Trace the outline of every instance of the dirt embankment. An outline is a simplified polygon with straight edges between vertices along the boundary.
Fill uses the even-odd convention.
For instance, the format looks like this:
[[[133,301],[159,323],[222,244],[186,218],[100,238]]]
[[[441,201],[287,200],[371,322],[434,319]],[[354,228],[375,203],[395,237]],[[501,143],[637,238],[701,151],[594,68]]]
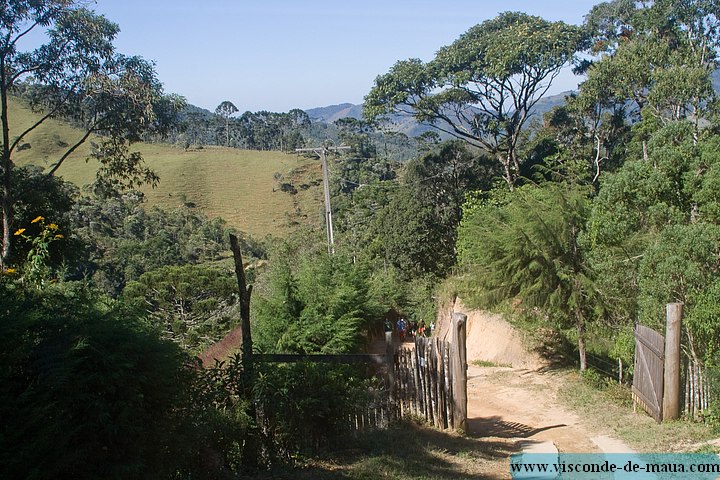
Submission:
[[[460,312],[467,315],[467,353],[468,363],[478,360],[490,362],[500,365],[535,370],[543,366],[544,362],[539,355],[528,351],[523,340],[523,335],[503,319],[501,315],[479,310],[468,309],[458,297],[454,301],[443,303],[440,308],[437,321],[438,329],[438,335],[442,338],[449,338],[450,319],[453,312]]]

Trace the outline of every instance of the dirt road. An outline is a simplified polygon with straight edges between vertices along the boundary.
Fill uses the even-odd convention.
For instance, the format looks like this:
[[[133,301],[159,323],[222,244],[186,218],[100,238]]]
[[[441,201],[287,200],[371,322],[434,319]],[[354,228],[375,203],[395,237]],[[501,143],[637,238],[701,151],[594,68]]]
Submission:
[[[552,442],[560,452],[587,453],[599,453],[604,450],[592,439],[598,437],[598,432],[589,431],[578,416],[561,406],[557,399],[557,379],[554,373],[519,368],[479,367],[470,365],[468,373],[468,421],[469,433],[473,436],[489,438],[501,438],[523,443]]]
[[[583,419],[562,405],[558,398],[558,392],[562,385],[561,374],[546,367],[542,359],[526,350],[523,344],[522,336],[498,315],[468,309],[458,301],[452,306],[453,310],[465,313],[468,317],[467,329],[468,373],[468,433],[474,437],[505,442],[512,445],[514,451],[531,448],[533,444],[543,446],[549,445],[560,453],[631,453],[631,449],[621,441],[608,435],[587,419]],[[472,364],[475,359],[498,365],[510,365],[506,367],[482,367]]]

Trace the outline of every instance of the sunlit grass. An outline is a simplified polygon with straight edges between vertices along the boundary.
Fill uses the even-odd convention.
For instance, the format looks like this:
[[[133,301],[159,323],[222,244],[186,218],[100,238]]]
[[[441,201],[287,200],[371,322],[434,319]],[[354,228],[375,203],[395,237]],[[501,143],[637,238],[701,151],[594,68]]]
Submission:
[[[281,152],[250,151],[218,147],[184,150],[177,146],[165,144],[137,144],[132,148],[142,153],[146,162],[161,177],[158,188],[143,188],[149,206],[177,207],[184,204],[194,206],[210,216],[221,216],[230,225],[259,238],[269,235],[284,235],[299,224],[321,225],[322,217],[321,171],[319,161]],[[82,132],[63,122],[48,120],[24,139],[25,148],[15,154],[14,160],[18,165],[33,164],[49,169],[69,146],[82,137]],[[80,186],[93,182],[97,165],[94,161],[86,161],[91,151],[92,137],[68,158],[56,174]],[[9,106],[13,127],[12,135],[17,135],[31,124],[38,116],[16,101]],[[296,187],[297,193],[293,195],[280,190],[275,173]]]
[[[563,384],[558,397],[595,428],[603,428],[604,432],[597,432],[615,436],[626,442],[630,447],[640,452],[692,452],[698,450],[699,446],[716,436],[712,429],[704,424],[685,420],[669,421],[658,424],[639,407],[634,413],[629,389],[610,382],[604,388],[599,389],[591,385],[576,371],[570,371],[562,375]]]

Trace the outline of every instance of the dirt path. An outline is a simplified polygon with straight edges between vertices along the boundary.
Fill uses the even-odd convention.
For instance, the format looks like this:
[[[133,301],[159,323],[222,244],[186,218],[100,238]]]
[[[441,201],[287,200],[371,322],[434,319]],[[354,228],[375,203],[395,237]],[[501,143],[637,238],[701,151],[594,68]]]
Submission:
[[[618,439],[608,436],[589,420],[581,418],[558,400],[558,392],[563,383],[562,374],[547,368],[541,358],[527,351],[523,344],[522,335],[498,315],[468,309],[459,301],[450,307],[453,311],[464,312],[468,317],[467,329],[468,375],[468,433],[473,437],[508,443],[515,450],[529,449],[534,445],[555,447],[559,453],[596,453],[631,452],[628,446]],[[472,364],[477,360],[508,367],[482,367]],[[440,325],[440,336],[447,329],[448,325]],[[504,469],[508,474],[498,478],[509,478],[509,468]],[[450,318],[446,311],[444,317]]]
[[[470,365],[468,373],[468,421],[469,433],[473,436],[489,438],[502,438],[515,442],[529,443],[550,441],[555,445],[559,452],[588,453],[599,453],[603,451],[591,440],[598,433],[589,431],[578,416],[561,406],[556,398],[557,380],[555,374],[517,368],[479,367]]]
[[[558,394],[564,386],[563,373],[547,368],[547,363],[524,347],[522,335],[499,315],[468,309],[457,301],[451,308],[467,314],[468,392],[468,435],[482,441],[506,446],[505,452],[537,451],[546,452],[548,448],[559,453],[632,453],[631,449],[619,439],[611,437],[599,426],[573,412],[559,400]],[[509,478],[509,458],[498,457],[488,466],[493,478]],[[448,324],[439,323],[439,337],[447,337]],[[379,352],[384,351],[384,341],[379,339],[371,346]],[[488,364],[505,366],[482,367],[472,363],[479,360]],[[394,338],[395,348],[401,345]],[[450,318],[446,311],[441,317]],[[409,342],[402,346],[411,347]]]

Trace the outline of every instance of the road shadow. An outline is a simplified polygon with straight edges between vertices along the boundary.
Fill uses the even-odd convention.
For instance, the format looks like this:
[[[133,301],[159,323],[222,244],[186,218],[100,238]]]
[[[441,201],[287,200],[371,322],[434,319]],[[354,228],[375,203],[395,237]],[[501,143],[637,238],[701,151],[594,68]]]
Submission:
[[[266,476],[254,477],[258,479],[281,479],[318,480],[388,478],[452,480],[476,480],[495,479],[504,474],[507,460],[512,454],[520,452],[516,442],[463,436],[449,431],[443,431],[407,421],[386,429],[364,434],[354,440],[335,445],[332,451],[316,452],[312,455],[312,460],[288,470],[273,471]]]
[[[533,348],[533,352],[541,357],[543,361],[543,365],[535,371],[539,373],[546,373],[571,367],[575,365],[575,360],[577,357],[577,351],[575,345],[557,331],[548,328],[543,330],[540,343]]]
[[[474,437],[520,438],[529,438],[543,431],[567,426],[563,424],[552,425],[536,428],[517,422],[510,422],[503,420],[498,416],[472,418],[468,419],[468,434]]]

